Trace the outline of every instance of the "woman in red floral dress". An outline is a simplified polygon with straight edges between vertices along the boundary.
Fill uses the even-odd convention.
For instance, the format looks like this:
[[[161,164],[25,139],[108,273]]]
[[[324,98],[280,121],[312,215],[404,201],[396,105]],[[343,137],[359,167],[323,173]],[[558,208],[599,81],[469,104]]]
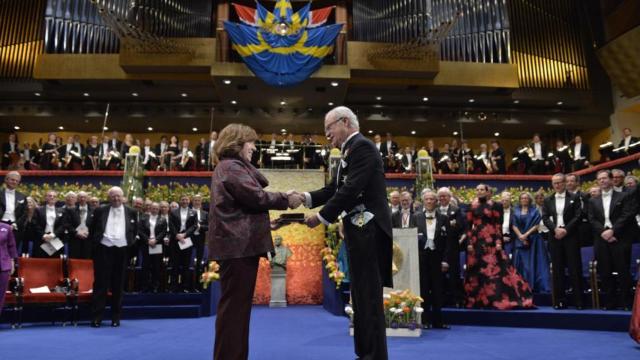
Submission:
[[[517,272],[502,249],[501,221],[502,211],[501,205],[490,200],[489,186],[480,183],[476,188],[477,198],[473,200],[467,215],[467,237],[468,241],[466,267],[465,284],[464,288],[467,296],[466,304],[467,308],[482,308],[506,310],[516,308],[534,308],[532,291],[527,283]]]

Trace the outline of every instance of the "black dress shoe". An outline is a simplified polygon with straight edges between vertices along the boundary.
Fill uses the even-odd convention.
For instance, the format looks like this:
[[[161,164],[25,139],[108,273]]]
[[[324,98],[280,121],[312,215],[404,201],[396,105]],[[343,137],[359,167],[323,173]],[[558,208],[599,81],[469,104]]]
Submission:
[[[97,321],[91,321],[90,326],[94,328],[99,328],[101,326],[101,322]]]
[[[114,320],[113,322],[112,320],[111,327],[119,327],[120,325],[120,321],[118,320]]]
[[[558,302],[557,304],[552,307],[557,310],[561,310],[566,309],[566,305],[562,302]]]

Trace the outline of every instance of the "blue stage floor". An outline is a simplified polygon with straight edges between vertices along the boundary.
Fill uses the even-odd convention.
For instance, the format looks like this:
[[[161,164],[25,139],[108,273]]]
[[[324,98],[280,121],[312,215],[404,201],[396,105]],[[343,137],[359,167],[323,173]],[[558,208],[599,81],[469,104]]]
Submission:
[[[20,330],[11,330],[6,323],[0,325],[1,359],[35,359],[60,360],[77,359],[108,360],[121,359],[150,360],[178,359],[191,360],[211,359],[215,318],[190,318],[186,319],[124,320],[120,328],[111,328],[106,321],[100,329],[89,328],[86,323],[74,328],[48,324],[26,325]],[[623,332],[468,326],[457,325],[451,330],[427,330],[421,338],[412,339],[388,338],[389,354],[391,360],[442,359],[510,359],[560,359],[564,360],[640,359],[640,348]],[[286,359],[303,360],[354,359],[352,338],[348,336],[348,319],[329,314],[319,306],[301,306],[272,309],[257,305],[253,310],[250,345],[250,359],[257,360],[265,359],[274,360]]]

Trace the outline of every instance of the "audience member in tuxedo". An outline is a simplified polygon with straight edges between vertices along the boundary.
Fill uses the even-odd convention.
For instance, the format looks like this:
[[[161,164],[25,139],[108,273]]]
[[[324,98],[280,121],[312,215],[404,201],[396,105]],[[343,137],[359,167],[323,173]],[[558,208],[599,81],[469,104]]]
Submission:
[[[111,167],[110,153],[111,149],[109,143],[109,139],[107,136],[103,136],[102,141],[98,148],[98,165],[100,170],[109,170]]]
[[[75,231],[75,236],[72,244],[70,244],[69,252],[69,256],[85,259],[91,259],[93,245],[89,234],[91,214],[92,210],[88,204],[89,198],[88,194],[81,190],[77,195],[78,200],[76,208],[72,212],[75,224],[76,220],[78,224],[74,229]],[[75,246],[76,250],[71,251]]]
[[[626,175],[624,171],[620,169],[613,169],[612,171],[611,169],[612,181],[612,186],[614,191],[620,192],[624,193],[627,190],[624,183],[624,178],[625,180]]]
[[[77,201],[77,194],[73,192],[68,192],[65,196],[65,204],[62,208],[63,214],[62,225],[64,229],[62,238],[61,238],[68,248],[68,254],[69,258],[83,258],[82,253],[82,246],[81,241],[85,240],[88,236],[88,229],[82,229],[81,232],[78,228],[80,224],[80,217],[78,209],[76,205]]]
[[[115,151],[121,152],[122,142],[118,139],[119,135],[117,131],[113,131],[109,143],[110,150],[111,149]]]
[[[23,239],[21,239],[22,247],[17,249],[22,254],[35,254],[37,245],[39,242],[37,239],[41,238],[43,231],[41,225],[43,222],[39,219],[38,205],[32,197],[27,197],[25,202],[26,204],[25,210],[17,221],[17,225],[20,230],[15,234]],[[31,250],[29,244],[32,243]]]
[[[124,289],[127,254],[127,247],[133,245],[136,239],[138,224],[135,219],[136,215],[134,210],[123,204],[124,197],[122,189],[118,187],[113,187],[108,190],[109,204],[95,209],[92,214],[90,233],[95,247],[93,255],[94,265],[94,279],[93,294],[91,306],[91,327],[100,327],[106,303],[108,291],[111,291],[111,326],[116,327],[120,326],[120,322],[122,306],[122,296]]]
[[[160,207],[159,203],[153,202],[150,207],[150,214],[144,218],[141,225],[140,238],[143,260],[143,275],[142,286],[143,292],[152,292],[157,293],[160,289],[160,280],[162,265],[164,241],[168,234],[168,224],[166,218],[160,215]]]
[[[15,269],[15,262],[19,255],[17,250],[14,236],[11,225],[0,223],[0,316],[4,305],[4,299],[8,288],[9,280]]]
[[[411,228],[416,227],[415,223],[413,219],[413,211],[412,206],[413,200],[410,192],[404,191],[406,192],[402,192],[400,202],[400,209],[392,214],[392,224],[393,228]]]
[[[400,193],[401,192],[393,190],[389,195],[389,206],[391,210],[392,214],[400,210],[401,206],[400,205],[401,198]]]
[[[556,146],[553,152],[553,165],[551,167],[555,173],[570,173],[572,170],[573,161],[572,161],[569,147],[565,145],[562,140],[556,140]]]
[[[89,198],[88,203],[89,209],[94,210],[100,206],[100,203],[99,198],[98,198],[94,196]]]
[[[618,147],[624,147],[625,149],[625,153],[628,152],[629,147],[633,144],[638,142],[640,139],[637,137],[632,136],[632,132],[630,128],[624,128],[623,131],[623,137],[618,145]]]
[[[380,154],[384,161],[384,158],[382,150],[382,140],[380,134],[375,134],[374,137],[373,141],[376,148]]]
[[[166,135],[162,135],[160,139],[160,143],[157,144],[155,148],[155,153],[158,158],[159,164],[162,168],[168,170],[169,168],[169,164],[166,160],[166,151],[168,151],[168,139]]]
[[[141,150],[141,156],[143,165],[146,170],[152,171],[156,171],[160,163],[159,154],[155,152],[154,148],[151,144],[151,140],[148,138],[144,138],[144,145]]]
[[[591,226],[589,223],[587,212],[588,208],[588,202],[591,195],[587,192],[582,192],[580,189],[580,176],[573,174],[567,174],[565,177],[567,191],[571,194],[576,196],[576,198],[581,202],[581,211],[578,224],[577,235],[579,240],[580,246],[593,246],[593,238]]]
[[[214,150],[215,144],[218,138],[218,134],[216,131],[212,131],[210,134],[209,142],[208,140],[207,145],[208,151],[206,155],[207,157],[207,169],[209,170],[213,170],[214,168],[213,160],[214,156],[211,156],[214,154]]]
[[[541,142],[539,134],[535,133],[533,136],[532,141],[529,145],[533,152],[533,156],[531,159],[531,167],[527,173],[534,174],[542,174],[546,173],[549,164],[547,159],[548,149],[546,145]]]
[[[62,163],[62,168],[68,170],[81,170],[83,165],[82,162],[83,161],[81,144],[76,144],[73,136],[69,136],[65,145],[64,145],[58,149]]]
[[[172,211],[170,218],[171,226],[176,230],[171,246],[171,259],[172,269],[171,280],[172,292],[178,292],[183,291],[188,293],[188,278],[191,256],[193,249],[192,245],[183,249],[180,248],[180,244],[185,244],[188,240],[193,244],[192,236],[198,227],[198,221],[195,212],[189,208],[190,198],[186,195],[182,195],[180,199],[180,205],[179,209]]]
[[[198,143],[195,148],[195,170],[202,171],[207,170],[207,166],[206,162],[208,158],[207,154],[208,150],[206,146],[207,142],[205,138],[201,136]]]
[[[9,142],[2,144],[2,169],[8,170],[11,165],[16,166],[18,165],[18,161],[20,158],[21,153],[19,147],[19,143],[17,138],[17,134],[13,133],[9,133]]]
[[[478,173],[483,174],[488,174],[494,172],[491,163],[491,155],[487,148],[487,145],[483,143],[480,145],[480,149],[476,158],[475,159],[475,167]]]
[[[204,248],[206,236],[208,229],[208,212],[202,209],[202,196],[198,194],[192,197],[192,209],[196,216],[197,222],[197,227],[192,236],[192,240],[194,244],[196,255],[194,267],[196,273],[195,277],[196,281],[193,285],[193,290],[199,290],[201,289],[199,280],[201,272],[203,272],[205,263],[204,252]]]
[[[25,142],[21,151],[24,163],[24,170],[35,170],[39,169],[39,153],[37,148],[33,149],[29,142]]]
[[[35,257],[48,258],[56,258],[64,253],[64,247],[50,255],[41,247],[44,242],[49,242],[57,238],[58,239],[64,242],[65,236],[65,229],[63,216],[65,212],[63,208],[56,207],[56,202],[57,192],[50,190],[45,194],[45,205],[37,209],[38,213],[39,227],[42,231],[36,239],[39,239],[34,244],[33,256]]]
[[[392,134],[388,132],[386,134],[385,140],[382,144],[381,149],[381,151],[384,157],[388,156],[390,154],[396,154],[398,151],[398,147],[397,142],[393,141]]]
[[[572,150],[573,160],[573,170],[576,171],[586,168],[590,165],[590,149],[589,145],[582,143],[582,139],[579,135],[574,138]]]
[[[519,195],[519,203],[515,208],[512,215],[512,230],[515,236],[514,241],[514,247],[513,264],[534,292],[548,293],[550,276],[549,271],[549,260],[544,239],[538,232],[539,225],[542,218],[541,212],[535,207],[531,193],[524,192]]]
[[[24,212],[26,208],[26,196],[17,190],[17,188],[21,181],[21,176],[19,172],[15,171],[9,171],[4,178],[4,186],[0,191],[0,221],[4,223],[12,226],[14,233],[14,237],[17,241],[17,244],[19,251],[22,247],[22,241],[23,237],[18,234],[21,230],[19,226],[14,226],[14,225]]]
[[[513,218],[512,195],[510,192],[505,191],[500,194],[500,203],[502,204],[503,210],[501,221],[502,227],[501,225],[503,244],[503,251],[509,258],[513,258],[514,245],[516,238],[512,228],[513,224]]]
[[[447,287],[448,292],[451,296],[452,303],[457,307],[462,307],[464,300],[464,296],[460,274],[460,255],[461,245],[465,238],[464,231],[464,216],[459,208],[452,200],[452,194],[449,188],[445,187],[441,187],[437,193],[439,206],[437,211],[441,214],[447,216],[448,220],[449,228],[447,240],[447,257],[443,260],[449,264],[449,270],[447,273]]]
[[[121,155],[121,158],[124,159],[129,152],[130,148],[135,145],[136,145],[132,135],[130,134],[125,134],[124,140],[123,141],[120,146],[119,151]]]
[[[169,142],[164,158],[166,170],[175,170],[178,164],[180,155],[181,155],[181,150],[180,152],[181,147],[177,136],[174,135],[170,137]]]
[[[415,214],[414,216],[418,231],[420,283],[421,296],[424,300],[423,306],[425,310],[422,317],[423,328],[449,329],[448,325],[443,322],[441,309],[444,301],[443,273],[449,271],[447,240],[449,236],[449,220],[448,216],[437,211],[437,196],[433,191],[428,190],[422,193],[423,211]]]
[[[427,146],[426,149],[428,153],[432,160],[432,166],[436,167],[437,160],[441,159],[440,158],[440,153],[438,149],[434,144],[433,140],[429,139],[427,142]],[[434,174],[435,172],[436,174],[437,170],[435,167],[433,170]]]
[[[289,206],[296,209],[300,204],[299,196],[263,191],[268,184],[265,177],[251,165],[250,161],[255,148],[254,141],[258,139],[255,131],[247,126],[239,124],[230,124],[222,130],[214,149],[216,168],[212,176],[209,231],[207,236],[210,258],[220,263],[220,281],[221,293],[216,320],[214,359],[248,359],[249,327],[253,295],[256,281],[259,259],[274,251],[268,212],[269,209],[285,209]]]
[[[504,150],[500,146],[499,140],[493,140],[491,143],[492,150],[490,154],[490,157],[494,173],[501,174],[506,174],[506,165],[505,154]]]
[[[631,283],[630,265],[632,234],[630,225],[634,215],[631,207],[632,201],[625,205],[626,194],[613,190],[612,175],[609,170],[602,170],[597,173],[597,182],[601,190],[601,195],[590,199],[588,211],[589,221],[592,227],[594,236],[594,244],[599,274],[606,294],[606,301],[604,309],[613,309],[618,306],[629,307]],[[613,274],[615,270],[619,284],[617,287]],[[615,291],[619,288],[620,292]]]

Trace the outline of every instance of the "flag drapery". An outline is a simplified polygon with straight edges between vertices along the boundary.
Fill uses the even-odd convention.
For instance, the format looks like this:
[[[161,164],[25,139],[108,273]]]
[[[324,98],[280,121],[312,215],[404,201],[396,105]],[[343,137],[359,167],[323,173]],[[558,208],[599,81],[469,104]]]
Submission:
[[[253,73],[270,85],[282,87],[294,85],[303,81],[313,74],[322,64],[323,59],[333,52],[335,40],[344,24],[333,24],[324,26],[334,7],[328,7],[316,10],[310,10],[310,2],[294,13],[289,0],[277,0],[274,11],[270,12],[257,2],[255,9],[237,4],[233,4],[241,23],[225,21],[224,26],[231,39],[232,45]]]

